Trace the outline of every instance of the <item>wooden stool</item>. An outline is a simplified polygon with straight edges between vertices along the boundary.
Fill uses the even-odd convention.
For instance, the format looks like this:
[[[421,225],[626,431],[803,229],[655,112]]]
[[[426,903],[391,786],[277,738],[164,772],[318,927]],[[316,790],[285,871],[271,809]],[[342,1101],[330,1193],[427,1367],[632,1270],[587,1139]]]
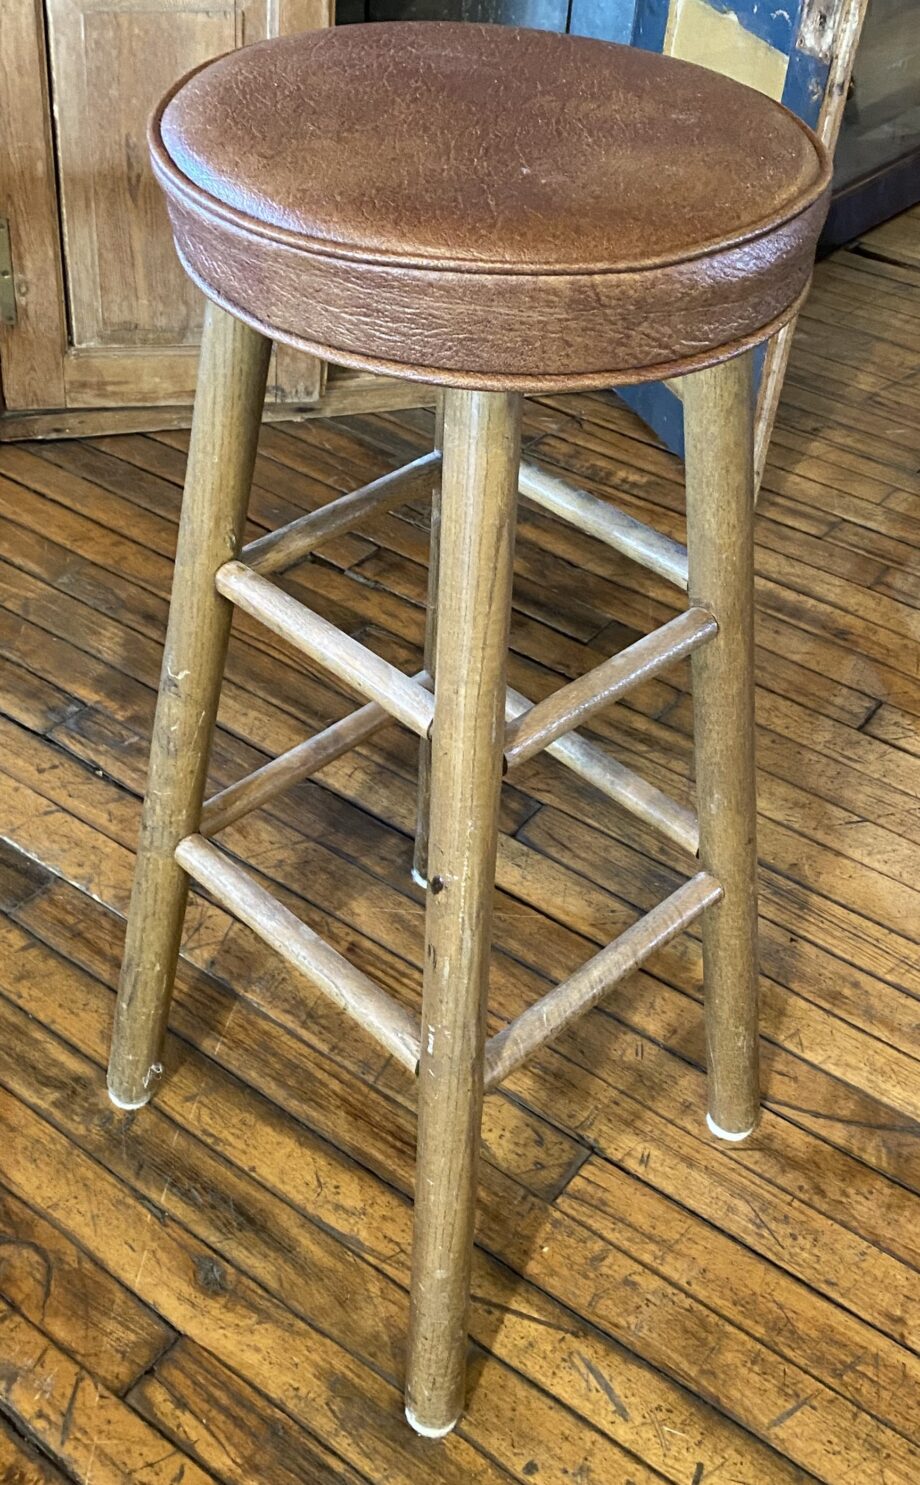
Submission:
[[[419,1078],[418,1158],[407,1417],[422,1435],[449,1432],[463,1407],[467,1313],[482,1099],[525,1059],[698,916],[702,916],[711,1132],[730,1141],[749,1135],[758,1112],[752,590],[752,347],[789,320],[806,289],[827,197],[829,162],[812,133],[772,100],[700,68],[613,45],[552,33],[473,25],[385,24],[320,31],[248,47],[201,69],[167,97],[152,122],[152,152],[184,266],[209,297],[175,576],[109,1074],[111,1098],[122,1109],[144,1105],[156,1081],[190,877],[248,925]],[[209,841],[224,826],[365,739],[391,717],[418,733],[430,762],[430,825],[419,868],[428,883],[422,1026]],[[495,1037],[484,1036],[499,796],[503,772],[543,749],[700,858],[697,875]],[[443,391],[443,449],[245,547],[241,543],[272,340],[304,348],[336,362],[437,384]],[[688,611],[535,705],[505,687],[517,488],[530,499],[688,591]],[[686,424],[687,548],[518,459],[521,393],[611,386],[680,376]],[[432,560],[441,588],[429,617],[429,670],[410,678],[297,602],[269,580],[331,536],[427,490],[443,467]],[[202,804],[233,605],[259,619],[366,701],[359,710]],[[692,655],[698,818],[628,770],[575,730],[635,684]]]

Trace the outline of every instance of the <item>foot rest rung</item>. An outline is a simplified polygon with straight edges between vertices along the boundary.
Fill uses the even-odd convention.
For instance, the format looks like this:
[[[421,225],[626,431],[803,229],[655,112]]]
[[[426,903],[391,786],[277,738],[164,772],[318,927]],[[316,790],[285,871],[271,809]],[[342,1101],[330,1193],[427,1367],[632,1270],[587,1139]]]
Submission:
[[[373,701],[340,719],[217,793],[204,804],[199,834],[210,838],[281,793],[308,778],[364,742],[392,720],[389,713]],[[612,757],[603,748],[575,732],[550,743],[545,751],[589,784],[693,855],[697,854],[699,839],[697,815]],[[511,721],[530,709],[533,703],[510,687],[507,693],[506,718]],[[433,683],[425,671],[419,671],[413,679],[429,689]]]
[[[485,1057],[485,1090],[490,1092],[539,1047],[562,1031],[567,1025],[599,1002],[616,984],[641,965],[654,950],[667,944],[723,895],[721,885],[707,873],[701,871],[582,966],[571,977],[548,993],[487,1042]]]
[[[278,573],[300,561],[325,541],[349,531],[369,517],[391,510],[426,491],[430,493],[441,462],[440,452],[435,451],[383,476],[356,490],[331,501],[325,505],[250,543],[243,549],[242,560],[253,570],[263,574]]]
[[[206,837],[212,836],[286,790],[310,777],[371,737],[392,720],[390,714],[375,702],[370,702],[268,762],[254,772],[226,787],[207,801],[202,810],[200,833]],[[413,678],[428,688],[432,683],[424,670]]]
[[[414,1019],[379,986],[334,949],[260,885],[250,875],[202,837],[192,835],[181,842],[174,854],[179,865],[214,897],[219,904],[243,922],[326,997],[351,1016],[411,1073],[416,1074],[420,1055],[420,1034]]]
[[[427,736],[434,714],[434,700],[430,692],[410,677],[239,561],[232,561],[223,565],[216,574],[216,587],[226,598],[313,659],[350,689],[378,704],[420,736]]]
[[[520,467],[519,490],[528,499],[584,532],[596,538],[686,591],[688,586],[688,565],[686,548],[680,543],[620,510],[606,501],[566,482],[525,461]]]
[[[695,857],[699,847],[699,826],[695,811],[679,803],[609,755],[605,749],[575,731],[547,745],[547,753],[589,784]],[[510,721],[528,711],[533,703],[510,687],[507,693],[506,716]]]
[[[629,690],[687,656],[717,634],[718,626],[712,615],[703,608],[693,607],[539,702],[509,725],[506,735],[505,757],[508,768],[518,765],[620,698]]]

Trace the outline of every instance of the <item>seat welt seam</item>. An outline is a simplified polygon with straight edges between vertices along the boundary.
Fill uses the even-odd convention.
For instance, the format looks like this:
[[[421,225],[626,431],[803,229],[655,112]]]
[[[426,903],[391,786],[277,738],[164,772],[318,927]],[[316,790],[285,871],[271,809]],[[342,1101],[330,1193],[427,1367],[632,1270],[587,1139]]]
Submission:
[[[798,314],[806,298],[811,281],[781,312],[738,338],[677,359],[645,365],[541,374],[457,369],[410,361],[404,362],[315,339],[283,325],[265,320],[229,297],[190,263],[177,244],[177,252],[184,270],[202,292],[220,306],[271,339],[339,365],[432,385],[468,387],[480,390],[517,390],[527,395],[636,385],[684,375],[722,362],[771,338]]]

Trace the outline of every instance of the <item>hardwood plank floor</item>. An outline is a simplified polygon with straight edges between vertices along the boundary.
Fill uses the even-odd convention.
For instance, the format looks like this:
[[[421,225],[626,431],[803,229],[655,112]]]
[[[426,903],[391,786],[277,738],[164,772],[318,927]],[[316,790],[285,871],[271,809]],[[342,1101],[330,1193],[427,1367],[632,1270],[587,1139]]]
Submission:
[[[410,1079],[211,901],[192,898],[158,1097],[135,1116],[114,1113],[103,1080],[170,580],[187,435],[180,431],[0,447],[0,1481],[18,1485],[186,1484],[595,1485],[915,1484],[920,1478],[920,443],[920,209],[821,264],[798,333],[757,517],[764,1121],[748,1146],[716,1147],[705,1133],[699,935],[686,934],[487,1101],[472,1320],[472,1398],[457,1434],[440,1444],[414,1438],[401,1417],[414,1150]],[[226,846],[314,928],[409,1007],[419,1006],[423,900],[410,878],[416,745],[393,726],[223,836]],[[544,757],[523,767],[504,791],[490,1013],[495,1030],[676,886],[689,860]],[[525,506],[519,528],[511,682],[536,700],[674,613],[672,590],[598,543]],[[424,510],[411,506],[334,540],[284,580],[292,593],[408,671],[420,665],[428,538]],[[681,538],[680,467],[611,395],[582,394],[528,402],[524,435],[529,455]],[[431,415],[410,411],[263,429],[248,534],[265,532],[427,449]],[[211,773],[224,786],[351,707],[346,697],[284,644],[245,619],[235,627]],[[682,800],[692,796],[692,708],[685,665],[643,686],[593,726],[620,759]]]

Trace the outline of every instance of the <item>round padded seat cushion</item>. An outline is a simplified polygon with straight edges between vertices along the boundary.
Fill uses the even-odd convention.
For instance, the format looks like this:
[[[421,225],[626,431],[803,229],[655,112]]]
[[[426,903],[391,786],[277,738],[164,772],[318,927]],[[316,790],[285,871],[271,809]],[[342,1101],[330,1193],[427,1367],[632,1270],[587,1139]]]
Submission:
[[[455,385],[529,390],[635,381],[704,366],[761,338],[788,319],[807,285],[830,186],[827,153],[805,126],[775,101],[704,68],[614,44],[540,31],[464,23],[386,23],[319,30],[243,48],[195,72],[164,101],[150,125],[153,165],[166,191],[177,247],[187,270],[209,296],[279,340],[317,351],[335,362]]]

